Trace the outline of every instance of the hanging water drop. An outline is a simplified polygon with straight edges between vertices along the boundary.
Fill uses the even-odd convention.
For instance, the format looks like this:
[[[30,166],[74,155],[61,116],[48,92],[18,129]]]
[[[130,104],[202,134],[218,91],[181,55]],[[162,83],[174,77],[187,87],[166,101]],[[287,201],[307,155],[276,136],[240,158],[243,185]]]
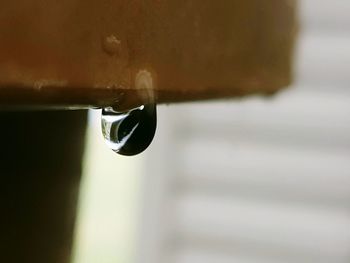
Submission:
[[[140,70],[136,76],[135,81],[135,90],[139,91],[144,105],[134,108],[128,111],[119,111],[115,107],[109,107],[102,109],[102,115],[101,122],[103,135],[107,144],[111,149],[119,154],[129,156],[136,155],[144,151],[151,143],[155,134],[157,123],[156,105],[154,99],[153,79],[151,73],[145,70]]]
[[[149,105],[144,105],[126,112],[117,112],[112,107],[103,109],[102,112],[102,132],[107,144],[111,149],[119,154],[129,156],[136,155],[144,151],[151,143],[154,137],[156,129],[157,121],[156,108],[155,104],[147,104]]]

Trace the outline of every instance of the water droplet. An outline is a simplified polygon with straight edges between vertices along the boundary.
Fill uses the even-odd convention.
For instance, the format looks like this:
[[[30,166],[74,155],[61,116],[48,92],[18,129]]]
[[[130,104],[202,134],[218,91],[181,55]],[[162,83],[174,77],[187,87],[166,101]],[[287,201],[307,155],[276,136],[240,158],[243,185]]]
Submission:
[[[117,112],[112,107],[106,108],[102,110],[102,132],[107,144],[111,149],[119,154],[129,156],[136,155],[144,151],[151,143],[154,137],[157,123],[156,106],[155,104],[146,104],[126,112]]]
[[[110,55],[112,55],[119,54],[121,49],[121,41],[114,36],[115,35],[111,35],[107,37],[103,40],[103,47],[104,51]]]
[[[108,146],[114,151],[122,155],[130,156],[138,154],[142,152],[149,146],[153,139],[155,134],[157,123],[157,119],[156,106],[154,98],[153,79],[151,73],[146,70],[140,70],[135,77],[135,95],[138,95],[143,103],[144,104],[140,106],[127,111],[117,111],[118,104],[113,107],[108,107],[103,109],[101,122],[103,135]]]

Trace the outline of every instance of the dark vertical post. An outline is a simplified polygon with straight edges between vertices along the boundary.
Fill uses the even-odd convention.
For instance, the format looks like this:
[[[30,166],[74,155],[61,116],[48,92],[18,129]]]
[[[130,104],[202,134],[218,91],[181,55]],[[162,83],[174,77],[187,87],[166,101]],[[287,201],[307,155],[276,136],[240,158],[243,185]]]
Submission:
[[[33,111],[31,112],[0,112],[0,138],[1,142],[0,155],[0,262],[13,263],[68,263],[70,259],[72,241],[76,212],[76,207],[82,168],[81,164],[84,146],[86,119],[86,111]]]

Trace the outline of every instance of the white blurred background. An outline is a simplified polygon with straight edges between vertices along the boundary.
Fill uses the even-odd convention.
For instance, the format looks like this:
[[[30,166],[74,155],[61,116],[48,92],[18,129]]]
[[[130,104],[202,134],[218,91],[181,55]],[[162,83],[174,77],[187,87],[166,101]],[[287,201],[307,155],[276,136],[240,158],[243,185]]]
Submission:
[[[114,154],[103,142],[99,124],[99,112],[91,112],[85,161],[85,173],[80,203],[80,213],[77,227],[74,263],[246,263],[350,263],[350,14],[350,0],[301,0],[302,31],[297,51],[296,80],[294,86],[272,98],[253,97],[249,99],[159,107],[159,125],[155,140],[147,152],[137,157],[127,158]]]

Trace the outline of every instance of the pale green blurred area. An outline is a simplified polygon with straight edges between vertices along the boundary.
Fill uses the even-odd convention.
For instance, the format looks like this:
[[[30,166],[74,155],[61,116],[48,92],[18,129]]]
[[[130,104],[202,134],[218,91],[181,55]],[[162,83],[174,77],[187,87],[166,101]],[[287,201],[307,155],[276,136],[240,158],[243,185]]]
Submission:
[[[100,111],[90,111],[85,155],[84,160],[84,170],[80,196],[79,209],[76,227],[75,243],[72,263],[125,263],[132,262],[135,250],[136,243],[137,215],[139,209],[138,204],[141,170],[142,172],[142,155],[137,157],[123,157],[115,153],[108,148],[103,140],[100,127]]]

